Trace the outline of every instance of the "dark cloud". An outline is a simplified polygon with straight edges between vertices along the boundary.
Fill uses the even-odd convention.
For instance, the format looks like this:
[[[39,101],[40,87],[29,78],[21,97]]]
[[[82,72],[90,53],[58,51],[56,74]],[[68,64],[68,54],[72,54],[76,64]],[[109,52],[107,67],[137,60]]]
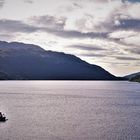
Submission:
[[[41,32],[46,32],[60,37],[67,38],[92,38],[97,38],[110,40],[114,41],[119,44],[121,44],[122,43],[120,39],[112,39],[107,35],[111,32],[90,32],[84,33],[79,31],[69,30],[65,30],[65,23],[67,19],[63,17],[61,17],[57,18],[53,16],[49,16],[45,15],[47,16],[35,16],[29,19],[29,23],[26,23],[22,21],[14,20],[1,19],[0,22],[0,31],[2,32],[13,33],[17,32],[22,33],[31,33],[40,31]],[[119,29],[125,30],[133,28],[132,29],[140,30],[140,20],[128,19],[126,20],[121,20],[120,23],[121,23],[117,28],[116,26],[116,30]],[[96,50],[95,46],[84,46],[80,44],[81,45],[76,45],[75,48],[88,49]],[[124,45],[129,45],[125,43]]]
[[[34,2],[31,0],[24,0],[25,4],[26,3],[32,4]]]
[[[66,38],[106,38],[108,33],[103,32],[102,34],[102,32],[98,33],[99,32],[93,32],[83,33],[79,31],[70,30],[66,30],[64,29],[65,25],[67,19],[65,17],[61,17],[57,18],[53,16],[49,16],[48,15],[44,16],[38,16],[38,17],[36,16],[31,18],[30,20],[32,23],[33,24],[40,27],[41,28],[45,31],[55,35],[58,36]]]
[[[130,49],[125,49],[125,51],[138,55],[140,55],[140,47],[135,48],[137,47]]]
[[[17,32],[30,33],[34,32],[40,29],[37,27],[32,26],[25,23],[21,21],[16,20],[12,20],[2,19],[0,21],[0,31],[2,32],[13,33]]]
[[[106,57],[106,55],[104,54],[97,54],[89,52],[90,53],[80,53],[80,56],[85,57]]]
[[[71,1],[82,2],[87,2],[100,3],[105,3],[111,1],[109,0],[73,0]]]
[[[138,19],[120,19],[119,23],[120,21],[120,25],[114,27],[117,29],[127,29],[140,30],[140,20]]]
[[[89,51],[101,51],[106,50],[98,46],[96,46],[89,44],[78,44],[76,45],[70,45],[66,47],[77,49]]]
[[[112,41],[118,44],[119,45],[132,46],[139,47],[139,44],[137,42],[131,43],[124,40],[126,39],[127,41],[127,39],[132,37],[134,38],[136,37],[136,33],[137,35],[140,31],[140,19],[131,19],[129,16],[129,19],[121,19],[117,20],[119,21],[119,24],[118,25],[114,25],[111,30],[110,33],[109,33],[107,38]],[[110,34],[114,32],[118,32],[116,31],[122,32],[120,31],[124,31],[125,33],[123,36],[123,32],[122,33],[122,35],[121,33],[119,37],[119,35],[115,37],[111,37]],[[128,33],[131,32],[135,32],[131,34]]]
[[[72,4],[77,8],[82,9],[84,7],[79,4],[75,2],[75,3]]]
[[[5,20],[0,20],[0,26],[1,31],[3,29],[12,30],[12,31],[16,30],[20,32],[33,32],[38,31],[47,32],[55,35],[58,36],[65,38],[98,38],[109,39],[108,36],[108,34],[111,32],[88,32],[86,33],[78,31],[72,30],[65,30],[65,24],[67,19],[64,17],[59,17],[59,18],[52,16],[47,15],[45,16],[35,16],[30,18],[30,24],[25,23],[21,21]],[[113,26],[112,31],[115,30],[119,30],[124,29],[122,30],[127,30],[131,29],[140,30],[140,20],[136,19],[126,19],[124,20],[120,19],[120,25],[116,26],[114,24],[114,28]],[[119,42],[120,40],[119,39],[115,41],[117,42],[117,41]]]
[[[127,57],[119,56],[114,57],[119,60],[128,60],[132,61],[136,60],[140,60],[139,58],[131,57]]]
[[[133,3],[140,2],[140,0],[123,0],[121,1],[125,3],[126,2],[132,2]]]
[[[64,28],[66,20],[66,18],[62,17],[57,18],[53,16],[46,15],[44,16],[34,16],[30,18],[30,22],[32,22],[32,24],[39,25],[37,26],[44,27],[45,29],[45,27],[54,29],[61,30]]]
[[[83,33],[79,31],[69,30],[57,30],[47,29],[46,31],[55,35],[58,36],[65,38],[106,38],[108,34],[109,33],[97,33],[91,32],[87,33]]]
[[[4,4],[5,1],[4,0],[0,0],[0,8],[2,8]]]
[[[138,50],[135,49],[133,50],[132,50],[129,52],[140,55],[140,49],[136,49]]]
[[[34,23],[28,24],[21,21],[15,20],[1,19],[0,22],[0,31],[2,32],[13,33],[17,32],[22,33],[31,33],[39,31],[50,33],[57,36],[67,38],[105,38],[107,37],[107,33],[93,33],[95,32],[87,33],[83,33],[79,31],[68,30],[64,30],[64,24],[65,23],[61,22],[51,19],[46,19],[46,23],[47,23],[46,25],[44,20],[43,22],[45,23],[36,24]],[[38,22],[41,21],[40,19]]]

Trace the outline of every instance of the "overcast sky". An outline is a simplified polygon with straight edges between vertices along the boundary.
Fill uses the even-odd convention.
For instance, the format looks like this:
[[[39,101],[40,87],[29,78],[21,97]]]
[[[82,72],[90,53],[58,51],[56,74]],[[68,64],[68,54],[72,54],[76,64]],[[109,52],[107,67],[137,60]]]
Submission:
[[[0,40],[9,41],[15,41],[34,44],[40,45],[42,47],[47,50],[60,51],[67,53],[73,54],[90,63],[99,65],[101,66],[113,74],[121,76],[127,74],[140,71],[140,0],[0,0]]]

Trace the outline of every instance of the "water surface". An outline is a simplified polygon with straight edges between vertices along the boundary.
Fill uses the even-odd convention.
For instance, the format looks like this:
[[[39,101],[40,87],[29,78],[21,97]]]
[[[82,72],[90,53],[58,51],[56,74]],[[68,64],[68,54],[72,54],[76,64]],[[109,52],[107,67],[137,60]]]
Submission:
[[[0,123],[0,140],[113,140],[140,140],[140,84],[130,82],[122,81],[0,81],[0,111],[5,112],[9,120],[5,123]]]

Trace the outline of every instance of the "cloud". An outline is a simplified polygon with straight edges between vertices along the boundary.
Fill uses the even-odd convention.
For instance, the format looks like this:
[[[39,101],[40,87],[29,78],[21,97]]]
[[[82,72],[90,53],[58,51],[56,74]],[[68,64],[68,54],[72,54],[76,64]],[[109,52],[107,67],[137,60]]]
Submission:
[[[134,36],[138,35],[138,32],[133,31],[129,30],[131,31],[122,30],[118,30],[120,31],[115,31],[109,34],[109,38],[120,39],[122,39]]]
[[[140,19],[121,19],[117,22],[119,22],[119,25],[115,26],[116,29],[121,29],[126,30],[130,29],[128,30],[132,29],[138,31],[139,30],[140,32]]]
[[[131,53],[136,55],[140,55],[140,47],[132,47],[134,48],[125,49],[125,51],[127,51]]]
[[[69,38],[105,38],[107,35],[107,33],[92,33],[94,32],[88,33],[83,33],[79,31],[68,30],[64,30],[64,23],[60,21],[55,20],[51,18],[50,20],[49,18],[39,24],[39,21],[36,22],[36,24],[28,23],[26,23],[22,21],[16,20],[0,19],[0,30],[1,32],[14,33],[18,32],[21,33],[31,33],[40,31],[41,32],[46,32],[60,37]]]
[[[45,16],[34,16],[29,19],[29,20],[31,23],[32,24],[42,27],[47,28],[45,27],[57,30],[62,30],[64,28],[66,20],[66,18],[62,17],[58,17],[47,15],[43,15]]]
[[[24,0],[25,4],[26,3],[32,4],[33,2],[33,0]]]
[[[132,19],[140,19],[139,8],[140,10],[140,2],[138,3],[133,3],[129,4],[131,3],[125,4],[126,8],[125,7],[123,11],[126,13],[124,14],[128,16]],[[124,15],[123,12],[122,15]]]
[[[0,8],[2,8],[4,4],[5,1],[4,0],[0,0]]]
[[[91,53],[80,53],[79,55],[82,57],[106,57],[106,55],[104,54],[99,54],[93,53],[89,52]]]
[[[135,30],[140,29],[140,20],[139,22],[140,16],[139,11],[140,7],[140,3],[125,3],[120,0],[105,0],[99,1],[93,0],[95,1],[89,0],[88,2],[83,0],[84,1],[78,1],[78,6],[84,7],[79,10],[77,10],[68,15],[62,13],[62,15],[69,16],[65,24],[65,29],[70,30],[68,29],[72,30],[79,31],[87,33],[88,32],[111,32],[115,30],[122,29],[131,29]]]
[[[106,61],[107,60],[101,62],[104,63],[108,65],[113,66],[115,69],[116,65],[121,66],[126,66],[130,65],[130,63],[126,61],[121,62],[123,61],[119,62],[121,61],[118,62]]]
[[[101,33],[95,32],[88,32],[86,33],[79,30],[80,31],[65,29],[66,23],[68,19],[65,17],[58,17],[46,15],[44,16],[35,16],[30,18],[29,20],[33,25],[38,26],[43,29],[42,30],[43,32],[43,30],[47,32],[55,35],[58,36],[66,38],[105,38],[107,37],[107,33],[105,31],[104,33],[100,32]]]
[[[140,36],[140,32],[139,31],[131,30],[118,30],[120,31],[115,31],[109,34],[108,35],[109,38],[115,41],[119,44],[125,45],[128,46],[133,46],[140,47],[140,39],[139,41]]]
[[[19,32],[36,32],[38,31],[45,32],[64,38],[92,38],[111,39],[109,38],[108,38],[108,34],[115,32],[113,31],[122,30],[130,30],[130,29],[139,31],[140,27],[140,20],[138,19],[132,19],[129,13],[126,9],[128,9],[128,7],[133,7],[129,4],[121,2],[121,0],[115,1],[117,0],[94,0],[94,2],[91,0],[87,0],[89,1],[87,4],[85,0],[81,1],[75,1],[73,0],[72,3],[75,7],[80,7],[79,11],[75,11],[75,13],[71,13],[70,15],[59,13],[61,15],[57,16],[50,15],[38,16],[32,16],[26,23],[22,21],[17,21],[7,20],[5,21],[6,25],[1,25],[4,27],[3,30],[5,29],[6,30],[5,26],[8,26],[8,29],[13,30],[11,31],[19,30]],[[9,27],[11,23],[12,26],[13,24],[13,29]],[[6,22],[12,22],[7,25],[8,23]],[[113,38],[116,39],[121,39],[119,38]],[[30,0],[28,0],[29,3]]]
[[[81,9],[83,8],[81,5],[75,2],[73,4],[74,7]]]
[[[79,31],[69,30],[56,30],[46,29],[46,31],[55,35],[58,36],[65,38],[106,38],[107,37],[107,33],[97,33],[91,32],[87,33],[83,33]]]
[[[136,33],[138,34],[125,38],[121,39],[120,41],[125,43],[127,45],[135,46],[140,47],[140,33]]]
[[[122,2],[129,2],[133,3],[140,2],[139,0],[122,0]]]
[[[67,47],[75,49],[83,50],[88,51],[102,51],[107,49],[101,48],[101,47],[89,44],[77,44],[75,45],[71,45],[67,46]]]
[[[133,61],[140,60],[140,58],[130,57],[117,56],[115,58],[119,60],[127,60],[125,61],[129,60],[127,61]]]
[[[37,27],[32,26],[21,21],[15,20],[1,19],[0,20],[0,30],[1,32],[14,33],[18,32],[25,33],[31,33],[36,31],[40,29]]]
[[[121,9],[122,3],[120,0],[116,1],[106,0],[75,0],[69,1],[65,0],[68,2],[63,5],[63,9],[61,6],[58,8],[60,11],[54,15],[67,17],[67,19],[65,25],[65,29],[67,30],[71,30],[85,32],[85,33],[90,32],[108,32],[108,30],[113,24],[112,25],[114,14],[115,14]],[[108,23],[110,23],[109,25],[108,27]],[[71,11],[70,9],[71,6]]]

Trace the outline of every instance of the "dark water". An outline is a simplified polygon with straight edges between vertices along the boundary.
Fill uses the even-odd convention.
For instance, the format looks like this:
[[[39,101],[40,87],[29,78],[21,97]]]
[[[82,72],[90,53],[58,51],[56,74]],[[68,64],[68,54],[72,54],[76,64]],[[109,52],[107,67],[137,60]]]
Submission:
[[[127,82],[97,81],[0,81],[0,111],[5,113],[9,120],[5,123],[0,123],[0,140],[140,140],[140,84],[136,83]]]

